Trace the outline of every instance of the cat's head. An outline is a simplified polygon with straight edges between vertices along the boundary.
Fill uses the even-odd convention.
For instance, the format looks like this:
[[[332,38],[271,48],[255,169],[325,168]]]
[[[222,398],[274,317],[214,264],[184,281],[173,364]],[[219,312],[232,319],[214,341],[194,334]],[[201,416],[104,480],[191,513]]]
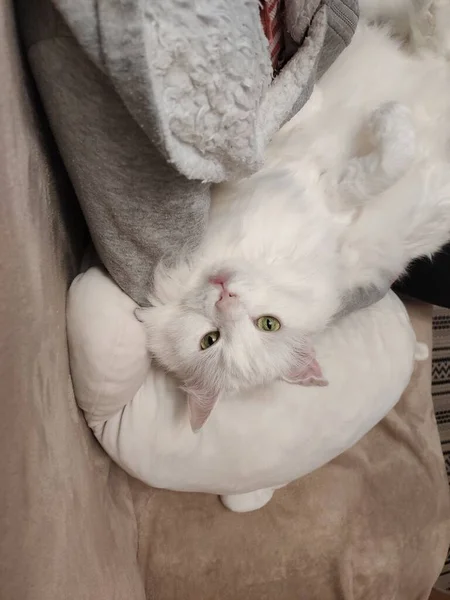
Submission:
[[[273,264],[252,265],[229,261],[205,270],[177,301],[137,310],[137,317],[147,328],[148,349],[161,365],[177,376],[187,394],[191,425],[195,432],[203,426],[221,393],[242,390],[250,387],[267,384],[278,379],[294,384],[309,385],[327,385],[316,358],[309,334],[323,327],[331,315],[331,303],[323,302],[328,291],[324,278],[314,286]]]

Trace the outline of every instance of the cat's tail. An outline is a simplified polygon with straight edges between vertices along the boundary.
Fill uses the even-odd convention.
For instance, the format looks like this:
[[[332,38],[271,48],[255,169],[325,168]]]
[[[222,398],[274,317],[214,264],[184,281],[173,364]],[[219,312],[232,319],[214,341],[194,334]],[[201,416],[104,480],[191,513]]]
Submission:
[[[413,163],[416,153],[416,133],[410,110],[404,105],[397,102],[389,102],[381,105],[372,115],[369,121],[367,135],[373,150],[364,156],[350,158],[339,180],[339,194],[344,208],[350,208],[364,204],[366,200],[385,192],[402,178]]]

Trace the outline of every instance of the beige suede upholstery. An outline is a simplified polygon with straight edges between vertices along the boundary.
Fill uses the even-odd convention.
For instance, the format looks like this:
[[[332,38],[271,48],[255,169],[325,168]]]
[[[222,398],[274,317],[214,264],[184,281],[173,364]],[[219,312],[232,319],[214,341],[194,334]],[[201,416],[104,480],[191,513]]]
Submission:
[[[70,380],[65,330],[65,292],[75,272],[85,238],[85,230],[70,188],[64,184],[64,175],[41,116],[33,109],[31,87],[20,60],[11,5],[1,0],[0,5],[0,241],[0,408],[0,599],[5,600],[84,600],[141,599],[145,597],[136,559],[137,533],[127,478],[104,454],[94,441],[76,406]]]

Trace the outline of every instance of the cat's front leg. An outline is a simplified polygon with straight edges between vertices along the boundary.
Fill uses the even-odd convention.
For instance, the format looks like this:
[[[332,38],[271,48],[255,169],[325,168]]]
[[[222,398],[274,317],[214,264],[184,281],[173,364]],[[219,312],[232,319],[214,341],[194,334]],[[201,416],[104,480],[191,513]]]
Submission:
[[[276,488],[266,488],[247,493],[239,494],[223,495],[219,497],[225,507],[234,512],[248,512],[258,510],[267,504],[271,499],[274,493],[274,490],[284,486],[279,486]]]

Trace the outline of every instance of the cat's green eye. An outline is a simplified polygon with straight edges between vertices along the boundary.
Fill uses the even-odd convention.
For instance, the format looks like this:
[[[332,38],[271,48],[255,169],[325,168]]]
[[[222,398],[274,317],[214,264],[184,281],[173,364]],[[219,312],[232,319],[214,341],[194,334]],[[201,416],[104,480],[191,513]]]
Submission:
[[[272,316],[262,316],[257,319],[256,324],[259,329],[263,331],[269,332],[273,332],[279,330],[281,326],[281,324],[279,320]]]
[[[208,333],[201,339],[200,344],[200,346],[201,350],[205,350],[211,347],[212,346],[219,340],[220,336],[220,332],[218,331],[212,331]]]

